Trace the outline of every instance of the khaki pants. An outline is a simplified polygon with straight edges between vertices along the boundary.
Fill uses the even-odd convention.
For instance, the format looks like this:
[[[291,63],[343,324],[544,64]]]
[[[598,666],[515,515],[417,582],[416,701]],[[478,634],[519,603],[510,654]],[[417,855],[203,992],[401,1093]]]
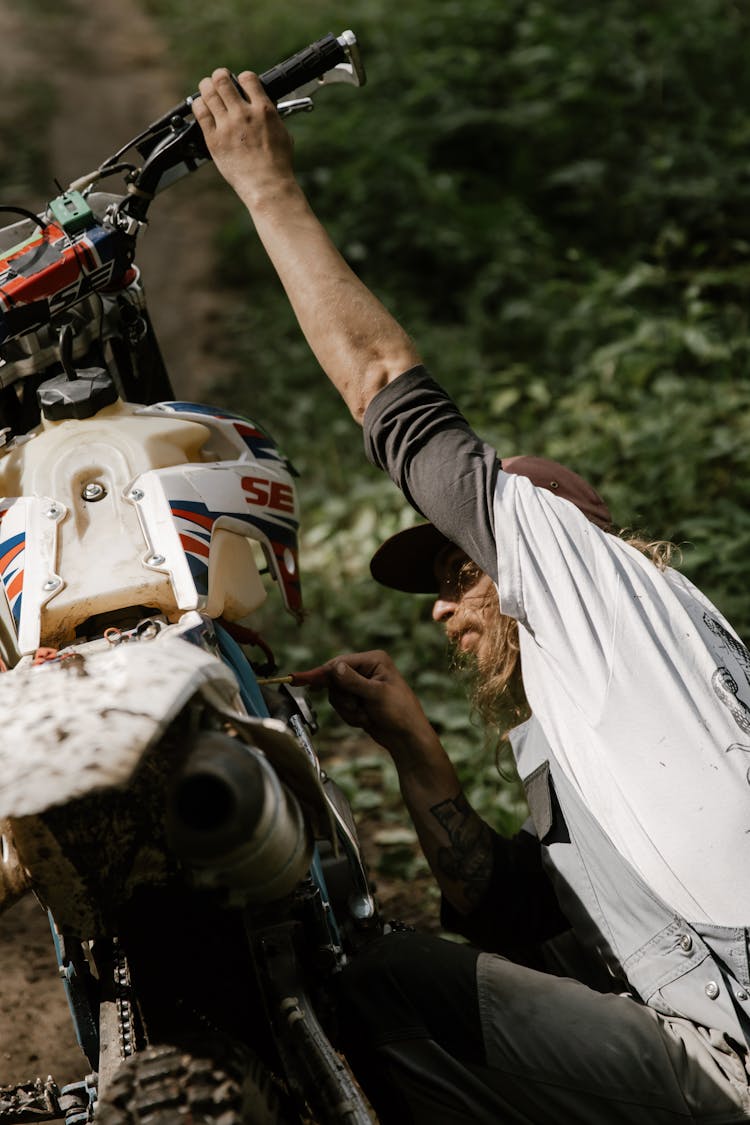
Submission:
[[[343,1047],[385,1125],[671,1125],[692,1122],[720,1125],[750,1120],[750,1091],[744,1050],[732,1046],[720,1035],[681,1019],[669,1020],[627,996],[598,992],[577,980],[552,976],[464,946],[417,934],[393,934],[377,943],[342,974]]]

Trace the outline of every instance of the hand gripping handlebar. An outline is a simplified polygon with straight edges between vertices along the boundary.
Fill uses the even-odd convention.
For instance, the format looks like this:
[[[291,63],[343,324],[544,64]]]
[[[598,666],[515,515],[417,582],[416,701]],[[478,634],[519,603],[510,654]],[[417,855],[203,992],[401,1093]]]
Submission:
[[[337,80],[360,86],[365,84],[366,78],[359,54],[356,36],[350,29],[337,36],[329,34],[261,74],[259,78],[269,97],[275,102],[286,95],[294,93],[302,96],[311,94],[319,83]],[[88,174],[70,186],[81,189],[115,166],[130,149],[137,148],[143,156],[148,156],[164,137],[174,130],[177,122],[191,116],[193,103],[200,95],[196,92],[168,111],[101,164],[96,174]]]
[[[366,79],[359,53],[355,34],[350,29],[337,37],[330,33],[260,75],[259,79],[269,97],[275,102],[287,95],[298,91],[303,87],[318,80],[341,63],[349,63],[352,68],[352,81],[359,86],[364,85]],[[149,127],[150,132],[168,124],[176,117],[184,117],[192,112],[192,104],[200,95],[196,92],[169,111]]]

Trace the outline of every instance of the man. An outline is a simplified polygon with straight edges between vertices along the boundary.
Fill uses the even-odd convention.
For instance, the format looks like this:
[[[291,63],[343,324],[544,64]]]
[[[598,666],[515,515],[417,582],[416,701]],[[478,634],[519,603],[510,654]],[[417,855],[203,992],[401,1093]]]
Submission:
[[[245,202],[315,355],[365,431],[368,456],[386,470],[431,525],[384,547],[374,561],[375,575],[408,590],[436,590],[435,614],[499,689],[521,686],[532,717],[512,737],[534,824],[511,841],[498,838],[467,804],[447,755],[414,696],[384,653],[352,654],[325,666],[332,700],[344,717],[369,731],[391,754],[424,850],[443,891],[446,918],[472,945],[407,934],[391,935],[351,965],[342,989],[343,1044],[384,1122],[448,1122],[735,1122],[749,1119],[750,967],[748,961],[750,831],[746,771],[750,740],[750,655],[720,614],[686,579],[611,533],[606,505],[592,488],[569,470],[539,458],[508,459],[481,441],[424,369],[410,339],[346,265],[323,231],[293,176],[289,136],[254,74],[239,75],[244,101],[225,70],[203,80],[195,112],[217,167]],[[569,941],[582,953],[586,966],[563,978],[540,968],[570,971]]]

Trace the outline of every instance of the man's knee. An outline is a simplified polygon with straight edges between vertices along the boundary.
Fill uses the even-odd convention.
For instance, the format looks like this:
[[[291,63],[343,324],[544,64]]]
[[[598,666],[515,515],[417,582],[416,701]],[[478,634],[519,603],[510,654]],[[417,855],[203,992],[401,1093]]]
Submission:
[[[369,1024],[379,1013],[395,1008],[403,1012],[407,1002],[405,998],[413,992],[419,995],[421,978],[420,963],[424,956],[424,936],[411,933],[391,933],[375,940],[346,966],[339,979],[338,991],[343,1011],[350,1016],[362,1018]]]
[[[463,1045],[474,1055],[482,1051],[476,980],[477,950],[429,935],[396,932],[377,940],[350,963],[341,975],[338,991],[342,1025],[359,1038],[364,1035],[375,1045],[406,1038],[430,1038],[442,1043],[449,1049]]]

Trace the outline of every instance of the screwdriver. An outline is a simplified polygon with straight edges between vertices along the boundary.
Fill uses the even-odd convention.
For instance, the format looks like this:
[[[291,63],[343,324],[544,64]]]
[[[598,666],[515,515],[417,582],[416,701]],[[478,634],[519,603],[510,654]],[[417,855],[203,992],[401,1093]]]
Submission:
[[[322,688],[326,686],[328,673],[325,669],[314,669],[310,671],[293,673],[291,674],[257,678],[257,683],[262,686],[277,684],[287,684],[295,686],[307,686],[313,688]]]

